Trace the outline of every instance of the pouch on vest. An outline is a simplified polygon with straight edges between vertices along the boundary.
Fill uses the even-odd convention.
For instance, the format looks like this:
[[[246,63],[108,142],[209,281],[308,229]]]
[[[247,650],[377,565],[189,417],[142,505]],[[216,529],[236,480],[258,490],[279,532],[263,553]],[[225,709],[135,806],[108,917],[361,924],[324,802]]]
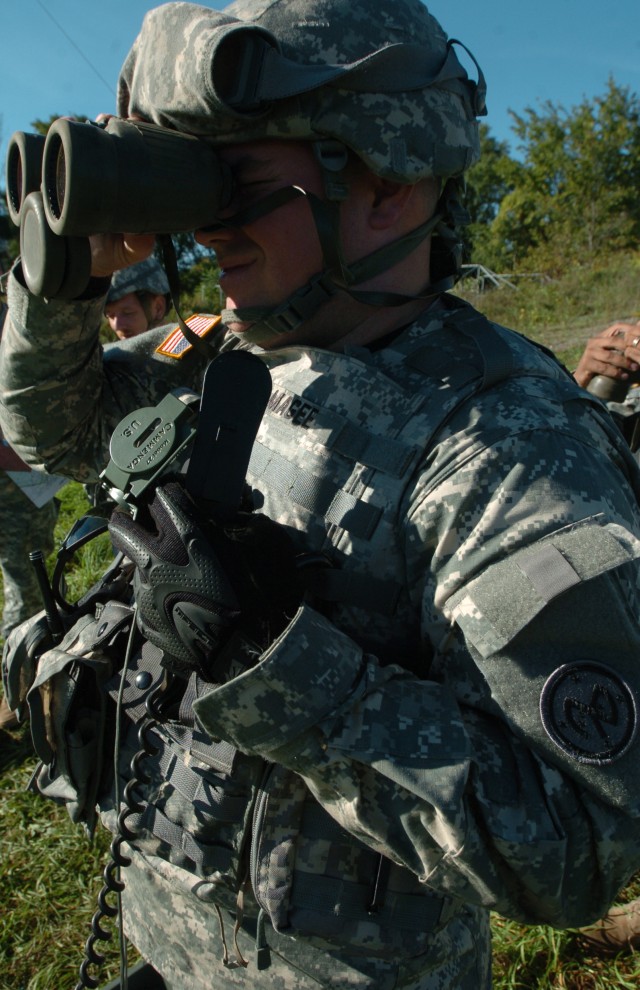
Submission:
[[[277,932],[294,937],[301,935],[310,943],[328,949],[340,944],[352,951],[363,951],[372,956],[412,956],[425,952],[434,932],[447,922],[453,910],[452,901],[429,888],[411,873],[388,860],[345,831],[312,796],[299,775],[272,764],[254,813],[250,868],[251,883],[258,904],[268,917]]]
[[[112,706],[105,686],[124,657],[124,641],[130,630],[133,614],[131,607],[115,601],[107,603],[97,618],[92,615],[82,616],[58,644],[40,657],[34,682],[27,695],[34,748],[41,761],[33,782],[39,793],[65,805],[73,822],[82,822],[91,834],[97,821],[96,798],[108,784],[112,770],[110,743],[113,738],[115,718],[107,719],[107,706]]]
[[[51,637],[45,612],[42,611],[25,620],[10,632],[5,643],[2,660],[2,678],[4,692],[9,708],[16,713],[21,722],[26,718],[27,694],[34,681],[39,656],[51,645]]]
[[[184,870],[201,880],[194,889],[201,900],[213,902],[236,913],[239,925],[242,915],[267,917],[277,932],[291,937],[299,935],[325,949],[340,944],[371,955],[416,954],[425,951],[433,932],[448,920],[452,903],[345,831],[317,802],[302,779],[292,771],[239,752],[223,741],[214,742],[193,720],[192,700],[211,687],[193,676],[181,703],[179,720],[155,724],[148,734],[151,749],[140,765],[146,779],[137,807],[126,818],[127,827],[136,834],[134,845],[146,855],[161,857],[165,876],[175,869],[176,885],[184,884]],[[123,788],[128,779],[131,753],[140,745],[137,732],[145,717],[147,696],[155,691],[162,653],[148,643],[132,653],[123,681],[121,709],[129,730],[124,732],[121,765]],[[111,805],[103,809],[103,821],[113,832],[117,828]],[[115,675],[110,689],[113,698],[120,685],[120,675]],[[152,673],[151,679],[139,676],[144,671]]]

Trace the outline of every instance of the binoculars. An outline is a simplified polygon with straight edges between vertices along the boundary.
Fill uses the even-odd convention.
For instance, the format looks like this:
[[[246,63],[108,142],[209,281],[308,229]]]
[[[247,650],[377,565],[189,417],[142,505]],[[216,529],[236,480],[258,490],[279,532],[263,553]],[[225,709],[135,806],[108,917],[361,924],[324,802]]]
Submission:
[[[80,122],[61,117],[52,124],[46,137],[17,131],[10,139],[6,162],[7,205],[11,219],[20,229],[20,254],[26,286],[34,295],[71,300],[82,293],[89,283],[91,264],[89,235],[110,233],[171,234],[192,231],[212,224],[232,198],[232,172],[216,155],[212,146],[199,138],[152,124],[112,117],[104,123]]]
[[[603,375],[594,376],[587,386],[587,391],[595,395],[603,401],[608,402],[623,403],[626,399],[631,386],[640,384],[640,371],[630,375],[628,379],[622,380]]]

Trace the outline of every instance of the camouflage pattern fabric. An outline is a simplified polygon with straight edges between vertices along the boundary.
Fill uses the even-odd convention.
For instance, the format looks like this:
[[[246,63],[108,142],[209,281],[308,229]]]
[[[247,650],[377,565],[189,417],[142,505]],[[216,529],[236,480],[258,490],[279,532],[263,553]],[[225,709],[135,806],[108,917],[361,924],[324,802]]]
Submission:
[[[23,621],[42,609],[42,599],[33,568],[28,558],[30,550],[41,549],[47,556],[53,549],[54,542],[53,535],[59,507],[57,500],[53,499],[40,508],[36,507],[4,471],[0,471],[0,530],[2,537],[0,544],[0,566],[2,573],[4,600],[1,635],[5,639],[11,630]]]
[[[435,447],[412,470],[401,502],[391,501],[391,463],[375,464],[375,448],[362,446],[352,462],[341,443],[349,412],[365,431],[408,440],[429,434],[430,417],[459,391],[474,362],[473,348],[458,337],[456,316],[436,311],[359,366],[339,355],[282,350],[268,356],[277,390],[308,410],[303,423],[287,416],[287,404],[265,421],[257,440],[270,453],[253,457],[249,474],[266,513],[304,534],[300,545],[327,552],[374,594],[377,581],[401,589],[391,617],[375,606],[337,605],[329,620],[304,607],[259,666],[194,702],[195,713],[209,733],[297,771],[334,818],[445,893],[527,920],[570,926],[585,907],[598,913],[623,883],[640,846],[633,836],[640,808],[635,774],[638,620],[637,595],[640,512],[637,465],[597,403],[585,399],[567,375],[515,335],[498,335],[512,349],[514,376],[453,412]],[[561,897],[540,889],[559,871],[555,827],[539,810],[552,804],[563,823],[578,813],[602,839],[601,855],[610,859],[606,874]],[[336,499],[322,520],[310,512],[306,484],[320,473],[351,496],[336,515]],[[620,723],[610,739],[590,705],[600,691],[620,699],[602,719]],[[557,695],[576,716],[574,727],[564,725],[562,703],[551,694],[556,672],[573,679],[576,691]],[[572,845],[572,870],[583,876],[592,850]],[[504,859],[532,898],[499,880]],[[405,370],[422,343],[423,379]],[[624,811],[605,826],[601,811],[614,804]],[[396,663],[430,677],[416,683]],[[406,397],[413,402],[413,429],[407,427]],[[438,364],[445,371],[439,391],[434,380]],[[602,663],[603,681],[588,665]],[[513,786],[516,778],[527,781],[524,793]],[[606,673],[610,664],[627,687]],[[318,439],[333,451],[329,464]],[[496,860],[490,847],[496,841],[501,851]],[[596,908],[596,887],[605,900]]]
[[[640,386],[631,386],[623,402],[607,402],[607,407],[620,427],[636,458],[640,463]]]
[[[167,277],[161,265],[152,255],[143,261],[124,269],[114,272],[107,295],[106,303],[114,302],[131,293],[144,292],[154,294],[167,295],[170,290]]]
[[[100,345],[99,332],[105,296],[101,295],[88,303],[63,303],[30,296],[18,278],[11,277],[8,292],[11,317],[5,321],[3,345],[0,349],[0,375],[3,379],[23,382],[21,396],[5,390],[0,398],[6,435],[16,437],[15,450],[31,465],[85,483],[94,483],[108,461],[111,434],[124,415],[139,407],[157,404],[167,391],[185,385],[190,388],[199,388],[206,361],[195,351],[178,361],[156,354],[155,350],[171,330],[170,326],[160,327],[128,340]],[[75,438],[70,442],[66,431],[70,424]],[[23,335],[28,343],[26,352],[21,342]]]
[[[310,18],[308,0],[238,0],[220,11],[189,3],[168,3],[149,12],[122,70],[118,90],[118,114],[123,117],[137,115],[160,125],[205,137],[216,145],[268,138],[311,140],[328,137],[337,139],[356,152],[377,175],[412,183],[425,176],[458,176],[480,156],[476,114],[485,112],[482,100],[474,96],[474,84],[459,79],[452,84],[444,64],[451,55],[445,33],[420,0],[397,0],[392,4],[378,0],[324,0],[314,3]],[[212,67],[218,45],[246,24],[275,38],[284,55],[295,62],[311,65],[354,62],[389,44],[413,44],[420,50],[420,64],[433,65],[434,84],[420,90],[407,80],[404,92],[378,92],[375,68],[368,70],[366,92],[350,91],[336,84],[288,99],[277,100],[264,111],[243,113],[228,109],[218,91]],[[400,88],[410,67],[410,56],[395,73]],[[220,84],[223,89],[230,68],[223,54]],[[158,71],[158,66],[172,66],[172,72]]]
[[[189,895],[176,880],[177,869],[158,859],[146,860],[140,853],[125,847],[133,856],[132,866],[127,868],[126,885],[123,895],[126,927],[144,957],[152,960],[161,972],[169,990],[209,990],[213,986],[218,990],[255,986],[265,990],[317,990],[321,988],[346,990],[491,990],[491,968],[488,915],[470,906],[464,906],[453,923],[430,938],[428,953],[414,958],[373,958],[355,954],[315,949],[298,940],[269,931],[270,965],[257,973],[255,926],[238,931],[237,947],[248,968],[238,965],[233,949],[234,918],[224,910],[218,918],[211,905],[197,896],[197,891]],[[230,965],[225,968],[220,963],[225,951],[223,936],[228,945]],[[428,960],[435,972],[425,978],[423,970]]]
[[[52,551],[54,529],[58,514],[59,504],[54,498],[38,509],[4,470],[0,470],[0,532],[2,536],[0,544],[0,569],[2,573],[4,602],[0,635],[4,641],[11,631],[42,608],[42,599],[33,568],[28,558],[30,550],[41,549],[46,556]],[[8,308],[6,304],[0,300],[0,340]]]

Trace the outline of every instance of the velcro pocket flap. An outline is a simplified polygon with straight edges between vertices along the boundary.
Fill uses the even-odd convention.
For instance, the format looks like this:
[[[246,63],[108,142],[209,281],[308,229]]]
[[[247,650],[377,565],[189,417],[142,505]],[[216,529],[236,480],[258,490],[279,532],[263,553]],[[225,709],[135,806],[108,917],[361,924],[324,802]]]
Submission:
[[[600,513],[559,530],[532,545],[516,551],[489,567],[448,600],[443,609],[447,617],[458,625],[467,638],[484,658],[499,652],[518,634],[552,601],[578,584],[593,579],[640,557],[640,541],[620,525],[605,522]]]

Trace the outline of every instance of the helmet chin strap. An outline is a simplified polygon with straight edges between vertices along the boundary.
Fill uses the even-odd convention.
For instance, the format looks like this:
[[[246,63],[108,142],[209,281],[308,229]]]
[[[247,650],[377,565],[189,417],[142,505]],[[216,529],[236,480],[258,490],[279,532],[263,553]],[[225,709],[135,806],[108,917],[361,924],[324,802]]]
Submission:
[[[248,342],[261,344],[281,336],[283,346],[288,335],[296,331],[338,293],[345,293],[359,302],[376,307],[399,307],[411,301],[426,299],[449,289],[455,281],[451,275],[426,286],[420,294],[410,295],[389,292],[363,291],[354,287],[389,269],[407,256],[433,232],[452,238],[452,233],[445,221],[448,212],[439,203],[433,216],[412,231],[350,265],[344,259],[340,234],[340,208],[348,193],[348,186],[340,174],[346,163],[347,150],[336,141],[317,142],[314,149],[323,171],[325,183],[325,200],[297,186],[286,187],[266,197],[258,203],[220,223],[221,227],[238,227],[254,221],[299,196],[306,197],[315,224],[323,256],[324,268],[276,306],[243,307],[223,310],[221,316],[223,324]],[[233,331],[236,323],[250,324],[245,330]]]
[[[336,277],[334,270],[326,269],[314,276],[276,307],[243,307],[235,309],[224,309],[221,314],[222,322],[234,333],[233,324],[240,322],[251,324],[248,328],[238,332],[242,339],[252,343],[260,344],[279,336],[283,338],[297,330],[334,296],[341,292],[360,302],[377,307],[399,307],[411,301],[426,299],[449,289],[454,283],[454,276],[448,276],[426,286],[422,293],[409,295],[389,292],[360,291],[350,286],[364,281],[376,274],[391,267],[404,257],[441,224],[442,214],[436,214],[428,221],[407,235],[372,253],[341,272],[346,279]]]

